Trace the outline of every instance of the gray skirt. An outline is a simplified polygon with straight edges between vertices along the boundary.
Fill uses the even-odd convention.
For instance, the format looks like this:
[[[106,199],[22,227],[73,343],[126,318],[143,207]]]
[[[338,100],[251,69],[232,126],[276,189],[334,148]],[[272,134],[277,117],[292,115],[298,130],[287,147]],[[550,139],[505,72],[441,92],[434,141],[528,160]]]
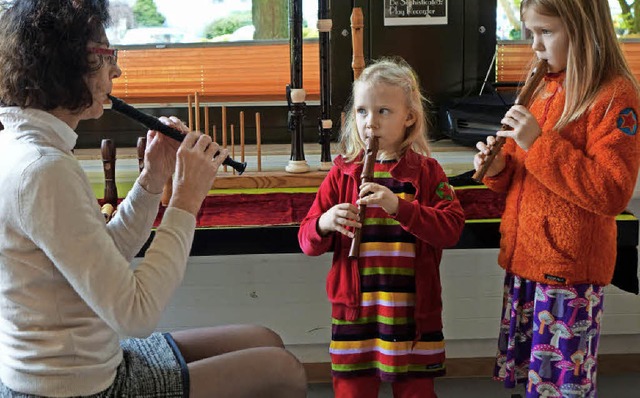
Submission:
[[[103,398],[118,397],[153,398],[157,397],[174,398],[189,398],[189,375],[187,366],[171,335],[167,333],[155,333],[145,339],[129,339],[121,341],[121,346],[123,350],[123,360],[117,369],[117,373],[114,381],[110,387],[103,391],[84,398]],[[0,384],[0,398],[44,398],[39,396],[25,394],[16,392]]]

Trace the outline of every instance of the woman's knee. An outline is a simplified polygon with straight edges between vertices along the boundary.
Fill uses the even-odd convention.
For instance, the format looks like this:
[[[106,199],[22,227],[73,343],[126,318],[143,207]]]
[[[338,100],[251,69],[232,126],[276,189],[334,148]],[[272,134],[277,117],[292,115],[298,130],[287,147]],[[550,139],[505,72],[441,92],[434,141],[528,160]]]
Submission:
[[[272,361],[272,365],[278,368],[277,374],[282,375],[284,382],[296,391],[306,391],[307,387],[307,382],[306,373],[303,364],[291,353],[285,349],[273,348],[273,352],[271,357]]]
[[[282,339],[280,335],[271,329],[260,325],[253,326],[254,330],[255,341],[259,343],[258,346],[273,347],[284,348],[284,344]]]

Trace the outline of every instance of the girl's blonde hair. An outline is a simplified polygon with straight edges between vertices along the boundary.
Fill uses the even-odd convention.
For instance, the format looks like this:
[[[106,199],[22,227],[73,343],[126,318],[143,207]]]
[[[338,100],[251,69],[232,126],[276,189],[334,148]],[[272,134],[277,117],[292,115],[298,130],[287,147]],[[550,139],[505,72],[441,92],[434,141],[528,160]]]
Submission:
[[[630,80],[638,91],[638,83],[631,72],[617,40],[611,17],[609,5],[607,0],[589,0],[585,1],[567,0],[522,0],[520,8],[521,18],[528,8],[533,7],[536,12],[546,16],[559,17],[563,23],[569,39],[569,46],[565,84],[566,96],[564,110],[555,127],[561,129],[584,114],[593,102],[603,84],[612,78],[618,76],[623,76]]]
[[[365,144],[358,133],[353,105],[355,89],[362,84],[386,84],[401,88],[405,94],[406,104],[410,111],[414,115],[416,120],[414,124],[406,129],[405,138],[401,145],[399,156],[403,155],[408,148],[412,148],[416,152],[429,157],[430,151],[427,139],[427,131],[431,126],[425,115],[425,104],[427,100],[422,94],[418,78],[415,72],[407,62],[400,58],[384,58],[376,61],[364,69],[358,79],[353,82],[351,96],[340,136],[340,144],[343,157],[349,162],[354,161],[365,147]]]

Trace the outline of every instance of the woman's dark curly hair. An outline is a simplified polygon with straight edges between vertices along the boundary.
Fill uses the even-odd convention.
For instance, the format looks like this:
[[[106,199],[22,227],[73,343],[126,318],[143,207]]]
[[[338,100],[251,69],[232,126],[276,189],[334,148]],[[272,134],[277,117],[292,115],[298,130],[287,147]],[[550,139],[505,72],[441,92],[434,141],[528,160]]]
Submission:
[[[0,5],[3,11],[0,19],[0,106],[18,106],[24,108],[35,108],[47,111],[58,107],[74,111],[80,111],[90,106],[93,101],[92,95],[85,81],[86,76],[95,70],[95,66],[90,63],[87,50],[88,41],[100,41],[104,27],[109,23],[108,0],[15,0],[10,2],[4,1]]]

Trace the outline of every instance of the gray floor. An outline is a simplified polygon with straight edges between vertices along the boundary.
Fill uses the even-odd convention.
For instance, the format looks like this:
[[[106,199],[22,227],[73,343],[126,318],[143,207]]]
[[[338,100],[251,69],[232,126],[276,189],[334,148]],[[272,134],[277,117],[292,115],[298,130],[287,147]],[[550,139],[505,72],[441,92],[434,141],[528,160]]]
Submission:
[[[514,391],[504,389],[500,383],[487,378],[462,379],[458,378],[444,378],[436,380],[436,390],[439,398],[509,398]],[[598,398],[636,398],[640,397],[640,374],[626,374],[613,376],[601,375],[598,376]],[[333,397],[332,387],[328,384],[315,384],[310,386],[308,398],[326,398]],[[383,385],[379,397],[382,398],[392,398],[391,390],[388,385]],[[516,392],[523,392],[522,388]]]

